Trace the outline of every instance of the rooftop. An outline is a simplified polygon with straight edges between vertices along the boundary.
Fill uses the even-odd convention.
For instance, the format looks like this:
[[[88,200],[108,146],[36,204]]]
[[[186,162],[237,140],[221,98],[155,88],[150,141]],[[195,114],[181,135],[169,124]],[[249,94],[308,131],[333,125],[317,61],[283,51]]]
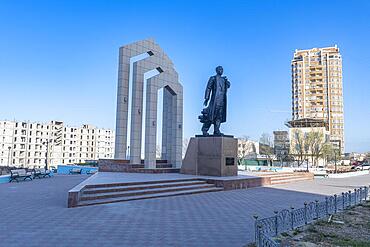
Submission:
[[[301,118],[303,119],[299,119],[290,121],[289,120],[286,124],[287,127],[292,128],[302,128],[323,127],[327,127],[327,122],[322,119],[316,118]]]

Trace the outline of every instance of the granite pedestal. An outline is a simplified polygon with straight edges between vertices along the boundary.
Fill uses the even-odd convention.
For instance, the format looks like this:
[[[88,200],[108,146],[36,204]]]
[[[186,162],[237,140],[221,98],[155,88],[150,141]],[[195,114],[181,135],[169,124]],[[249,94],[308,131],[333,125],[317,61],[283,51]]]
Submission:
[[[237,139],[230,136],[197,136],[192,138],[191,137],[181,169],[181,173],[186,174],[210,176],[237,176]]]

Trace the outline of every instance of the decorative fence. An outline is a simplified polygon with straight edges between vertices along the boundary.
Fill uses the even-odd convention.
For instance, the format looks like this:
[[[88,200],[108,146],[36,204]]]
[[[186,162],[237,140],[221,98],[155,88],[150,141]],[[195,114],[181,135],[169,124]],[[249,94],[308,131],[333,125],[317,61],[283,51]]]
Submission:
[[[319,202],[318,200],[308,203],[305,202],[303,208],[294,209],[292,206],[289,211],[287,208],[279,212],[275,211],[275,215],[271,217],[260,219],[255,215],[255,239],[257,247],[278,247],[281,245],[273,239],[278,235],[278,234],[292,230],[296,228],[310,223],[318,219],[325,218],[331,215],[367,200],[369,191],[369,187],[361,187],[352,191],[344,192],[339,195],[335,194],[334,196],[326,197],[324,201]]]

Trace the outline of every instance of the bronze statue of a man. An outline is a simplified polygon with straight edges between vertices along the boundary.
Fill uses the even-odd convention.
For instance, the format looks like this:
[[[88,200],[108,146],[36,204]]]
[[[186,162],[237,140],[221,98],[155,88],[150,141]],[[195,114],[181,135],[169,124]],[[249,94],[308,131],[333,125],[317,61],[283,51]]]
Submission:
[[[220,131],[220,127],[221,123],[226,122],[226,117],[227,95],[227,90],[230,86],[230,82],[228,80],[226,76],[222,76],[223,72],[222,66],[218,66],[216,69],[216,75],[210,77],[206,88],[204,105],[206,108],[202,110],[202,114],[199,118],[202,124],[203,122],[202,131],[203,135],[209,135],[208,131],[212,124],[214,125],[214,135],[219,136],[223,135]]]

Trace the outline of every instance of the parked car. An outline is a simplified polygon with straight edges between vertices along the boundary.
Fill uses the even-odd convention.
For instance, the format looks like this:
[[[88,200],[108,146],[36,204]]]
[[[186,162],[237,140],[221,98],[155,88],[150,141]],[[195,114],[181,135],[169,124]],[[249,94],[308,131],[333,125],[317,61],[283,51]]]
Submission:
[[[57,173],[57,168],[54,166],[50,166],[49,168],[52,172],[53,170],[53,173]]]
[[[360,166],[358,164],[354,164],[351,166],[351,170],[358,170],[356,169]]]
[[[359,165],[354,168],[354,169],[359,171],[360,170],[370,170],[370,164],[368,163],[364,163],[361,165]]]
[[[313,172],[315,177],[328,177],[327,171],[325,167],[322,165],[318,165],[320,166],[317,166],[316,170],[315,168]]]

